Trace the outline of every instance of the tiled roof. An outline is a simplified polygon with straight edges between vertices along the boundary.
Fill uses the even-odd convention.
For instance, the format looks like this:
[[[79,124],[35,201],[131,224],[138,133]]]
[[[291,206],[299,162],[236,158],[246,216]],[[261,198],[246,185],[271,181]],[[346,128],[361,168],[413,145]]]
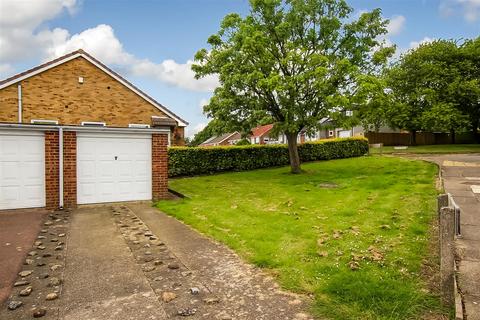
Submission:
[[[201,144],[199,145],[203,146],[208,145],[213,145],[218,144],[226,140],[237,133],[238,132],[235,132],[231,133],[227,133],[219,136],[215,136],[208,139]]]
[[[6,79],[0,81],[0,89],[15,83],[39,73],[47,70],[77,57],[82,56],[123,84],[133,91],[141,96],[146,100],[150,102],[158,108],[174,118],[178,121],[182,122],[188,125],[188,122],[184,120],[154,99],[141,90],[124,78],[114,71],[92,56],[83,50],[79,49],[60,57],[23,72],[20,73]]]
[[[273,128],[273,124],[270,124],[262,126],[255,127],[257,128],[252,129],[252,136],[253,138],[262,136],[263,135],[267,133]]]

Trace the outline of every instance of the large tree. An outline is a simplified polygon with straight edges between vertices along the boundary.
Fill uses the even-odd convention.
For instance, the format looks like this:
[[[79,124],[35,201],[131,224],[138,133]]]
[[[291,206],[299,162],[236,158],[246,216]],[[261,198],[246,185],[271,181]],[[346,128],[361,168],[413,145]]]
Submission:
[[[375,69],[375,65],[385,54],[380,43],[387,21],[383,20],[379,9],[364,13],[356,20],[352,15],[352,8],[343,0],[250,0],[250,12],[245,18],[237,14],[229,14],[223,19],[219,32],[209,37],[208,42],[211,48],[198,51],[192,68],[196,73],[197,78],[212,74],[218,74],[220,83],[209,103],[204,109],[209,116],[247,131],[266,118],[271,118],[276,131],[286,133],[292,173],[300,173],[300,163],[297,146],[297,135],[303,129],[308,131],[318,127],[320,119],[333,113],[351,109],[352,99],[358,88],[358,77]]]
[[[395,100],[386,116],[393,125],[400,128],[409,130],[412,134],[412,143],[415,144],[415,131],[450,131],[453,138],[455,131],[462,130],[469,126],[476,133],[479,120],[480,87],[479,46],[477,41],[468,41],[461,45],[451,40],[440,40],[425,44],[404,54],[388,73],[388,86],[392,89]]]
[[[455,83],[452,83],[450,92],[456,96],[456,100],[457,108],[464,114],[468,116],[469,122],[469,127],[478,143],[480,143],[480,135],[478,130],[480,126],[480,37],[475,38],[477,39],[467,40],[459,47],[461,59],[458,62],[458,68],[462,76],[456,79]]]

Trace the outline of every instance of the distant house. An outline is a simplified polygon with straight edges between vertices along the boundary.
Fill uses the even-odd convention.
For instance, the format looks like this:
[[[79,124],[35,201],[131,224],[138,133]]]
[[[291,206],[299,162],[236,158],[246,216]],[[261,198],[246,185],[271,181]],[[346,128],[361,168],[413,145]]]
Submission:
[[[205,147],[222,146],[235,145],[240,139],[241,141],[241,134],[238,132],[232,132],[234,133],[229,133],[218,136],[214,136],[208,139],[199,145],[201,147]]]
[[[303,141],[314,141],[322,139],[341,138],[356,137],[361,136],[361,137],[365,136],[366,132],[362,126],[356,126],[348,128],[337,127],[334,121],[328,118],[325,118],[320,121],[320,123],[323,128],[315,131],[314,133],[306,134],[305,133]],[[399,130],[393,129],[385,126],[380,128],[379,132],[384,133],[389,133],[400,132]]]
[[[279,143],[279,138],[276,134],[275,136],[271,134],[271,130],[272,130],[274,125],[273,124],[269,124],[267,125],[259,126],[251,130],[251,134],[249,137],[251,144],[266,144]]]
[[[286,144],[287,140],[286,135],[281,133],[279,134],[273,134],[272,131],[274,124],[267,124],[269,125],[259,126],[251,130],[251,134],[249,137],[251,144]],[[301,143],[305,142],[305,132],[300,132],[297,138],[297,143]]]

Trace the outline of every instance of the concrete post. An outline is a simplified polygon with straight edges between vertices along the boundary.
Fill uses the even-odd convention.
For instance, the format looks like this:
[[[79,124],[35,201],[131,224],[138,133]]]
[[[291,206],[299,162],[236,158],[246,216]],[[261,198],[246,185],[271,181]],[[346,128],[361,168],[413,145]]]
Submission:
[[[454,246],[455,222],[455,212],[454,208],[444,207],[440,209],[439,221],[440,255],[440,272],[442,295],[442,303],[450,307],[454,305]]]
[[[448,207],[449,203],[448,196],[448,194],[442,194],[440,195],[439,195],[437,199],[438,199],[438,214],[440,214],[440,212],[441,208],[446,207]]]

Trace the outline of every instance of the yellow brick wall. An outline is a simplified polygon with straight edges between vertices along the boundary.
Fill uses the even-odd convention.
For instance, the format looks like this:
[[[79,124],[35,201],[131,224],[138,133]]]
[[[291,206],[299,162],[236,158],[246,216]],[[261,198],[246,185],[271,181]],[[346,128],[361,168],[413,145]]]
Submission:
[[[22,81],[23,123],[29,123],[33,119],[59,120],[59,124],[72,125],[79,125],[83,121],[95,121],[106,122],[107,126],[126,126],[130,123],[136,123],[151,124],[151,116],[165,116],[162,112],[116,80],[83,58],[79,57]],[[0,122],[18,122],[18,114],[17,83],[0,90]],[[83,85],[78,82],[79,76],[84,78]]]
[[[18,100],[17,85],[15,84],[0,90],[0,122],[18,122]]]

